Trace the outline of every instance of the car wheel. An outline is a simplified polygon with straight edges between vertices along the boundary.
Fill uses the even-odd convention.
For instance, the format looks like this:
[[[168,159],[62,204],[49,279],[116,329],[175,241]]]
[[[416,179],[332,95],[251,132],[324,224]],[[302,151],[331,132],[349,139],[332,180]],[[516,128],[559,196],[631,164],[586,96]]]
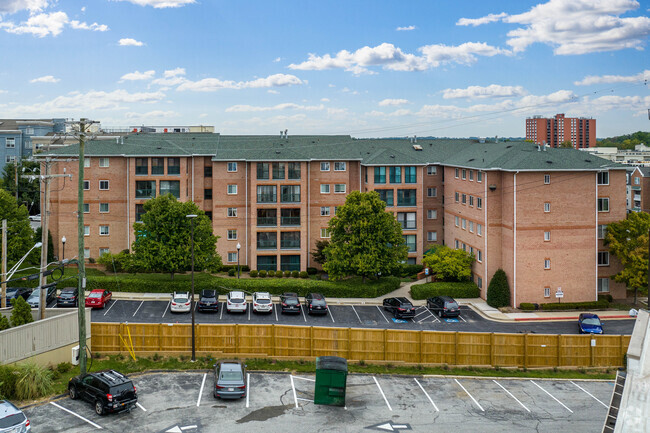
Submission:
[[[76,388],[73,384],[69,388],[69,395],[72,400],[74,400],[78,398],[78,396]]]
[[[100,402],[102,401],[97,400],[95,403],[95,411],[99,416],[104,415],[104,408],[102,403]]]

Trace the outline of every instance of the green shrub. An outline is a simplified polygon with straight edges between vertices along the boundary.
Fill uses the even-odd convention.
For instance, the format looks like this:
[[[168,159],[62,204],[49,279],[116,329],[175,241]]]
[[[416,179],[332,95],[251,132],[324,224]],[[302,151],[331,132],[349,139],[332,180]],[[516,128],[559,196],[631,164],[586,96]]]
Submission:
[[[259,277],[261,278],[265,278],[267,275],[267,271],[265,270],[260,270],[259,273]]]
[[[16,367],[12,365],[0,365],[0,399],[14,399],[15,397],[16,382],[18,378]]]
[[[421,284],[411,286],[411,295],[414,300],[421,300],[436,296],[450,296],[454,298],[474,298],[479,297],[479,290],[475,283],[470,281],[468,282],[437,282]]]
[[[275,278],[283,278],[283,272],[281,271],[277,271],[275,276],[277,277]]]
[[[276,272],[275,270],[269,270],[267,274],[269,278],[270,277],[274,277]]]
[[[18,377],[15,384],[15,397],[19,400],[30,400],[52,394],[53,390],[53,372],[49,369],[33,363],[26,363],[17,365]]]
[[[604,299],[605,300],[610,303],[614,302],[613,301],[613,298],[611,294],[599,294],[598,296],[598,300]]]
[[[309,275],[314,275],[318,273],[318,269],[314,267],[308,267],[306,270]],[[295,272],[299,272],[297,271],[292,271]]]
[[[300,276],[300,272],[296,270],[292,271],[291,272],[291,276],[294,278],[298,278]],[[309,272],[308,270],[307,272]]]
[[[235,273],[237,270],[237,266],[236,264],[234,265],[221,265],[219,270],[222,272],[227,272],[231,269],[235,269]],[[249,272],[251,268],[247,265],[240,265],[240,272]]]
[[[66,373],[72,370],[73,367],[71,363],[65,362],[64,362],[57,365],[56,368],[57,371],[62,374]]]
[[[96,263],[96,262],[95,258],[91,257],[89,257],[88,260],[89,263],[92,264]]]
[[[291,277],[292,272],[288,270],[284,271],[284,277]]]
[[[601,309],[605,309],[609,307],[609,303],[606,299],[602,299],[598,301],[585,302],[563,303],[549,303],[541,304],[540,307],[543,310],[547,311],[568,310],[584,310]]]
[[[521,303],[519,307],[522,310],[530,311],[531,310],[535,310],[535,305],[532,303]]]
[[[303,279],[307,279],[309,275],[306,271],[300,271],[299,276],[299,277]]]
[[[9,321],[6,316],[2,315],[1,317],[0,315],[0,331],[2,331],[10,328],[10,324]]]
[[[232,268],[228,270],[228,275],[231,276],[231,277],[236,275],[236,270]]]
[[[33,317],[31,313],[31,308],[27,302],[21,296],[11,301],[14,307],[11,316],[11,325],[14,327],[20,326],[34,321]]]
[[[403,264],[398,267],[393,271],[392,275],[398,277],[405,278],[414,275],[416,275],[423,270],[423,265],[419,264]]]
[[[254,278],[258,277],[258,271],[256,270],[251,270],[249,274],[250,276],[250,277]]]
[[[489,284],[487,291],[487,304],[494,308],[506,307],[510,305],[510,290],[506,275],[502,269],[498,269],[493,276]]]

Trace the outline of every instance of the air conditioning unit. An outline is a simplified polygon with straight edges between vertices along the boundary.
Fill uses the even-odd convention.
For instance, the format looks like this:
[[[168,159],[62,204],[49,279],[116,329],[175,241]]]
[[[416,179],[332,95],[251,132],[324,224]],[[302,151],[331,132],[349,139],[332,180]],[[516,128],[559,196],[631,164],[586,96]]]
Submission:
[[[79,365],[79,349],[80,351],[79,345],[72,347],[72,351],[71,362],[73,365]]]

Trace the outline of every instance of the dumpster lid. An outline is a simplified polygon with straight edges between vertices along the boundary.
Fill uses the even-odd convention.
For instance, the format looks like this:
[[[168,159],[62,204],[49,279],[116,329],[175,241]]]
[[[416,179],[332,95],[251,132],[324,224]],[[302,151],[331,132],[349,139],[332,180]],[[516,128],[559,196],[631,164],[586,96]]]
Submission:
[[[321,356],[316,359],[316,367],[318,370],[325,369],[330,370],[334,370],[347,371],[347,360],[344,358],[333,356]]]

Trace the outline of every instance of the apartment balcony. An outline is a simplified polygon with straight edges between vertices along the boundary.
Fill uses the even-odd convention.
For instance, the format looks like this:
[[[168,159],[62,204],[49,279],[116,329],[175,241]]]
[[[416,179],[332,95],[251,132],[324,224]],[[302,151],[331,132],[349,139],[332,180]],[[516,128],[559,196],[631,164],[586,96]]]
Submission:
[[[274,240],[270,241],[271,240],[264,241],[258,240],[257,243],[257,249],[260,250],[273,250],[277,249],[277,241]]]
[[[632,191],[641,191],[641,186],[635,185],[633,186],[631,186]]]
[[[281,249],[285,250],[286,249],[300,249],[300,241],[299,239],[295,240],[290,240],[286,239],[288,240],[281,240]]]
[[[284,226],[300,226],[300,218],[299,216],[297,217],[281,217],[281,225]]]
[[[268,227],[272,227],[277,226],[277,217],[257,217],[257,226]]]

